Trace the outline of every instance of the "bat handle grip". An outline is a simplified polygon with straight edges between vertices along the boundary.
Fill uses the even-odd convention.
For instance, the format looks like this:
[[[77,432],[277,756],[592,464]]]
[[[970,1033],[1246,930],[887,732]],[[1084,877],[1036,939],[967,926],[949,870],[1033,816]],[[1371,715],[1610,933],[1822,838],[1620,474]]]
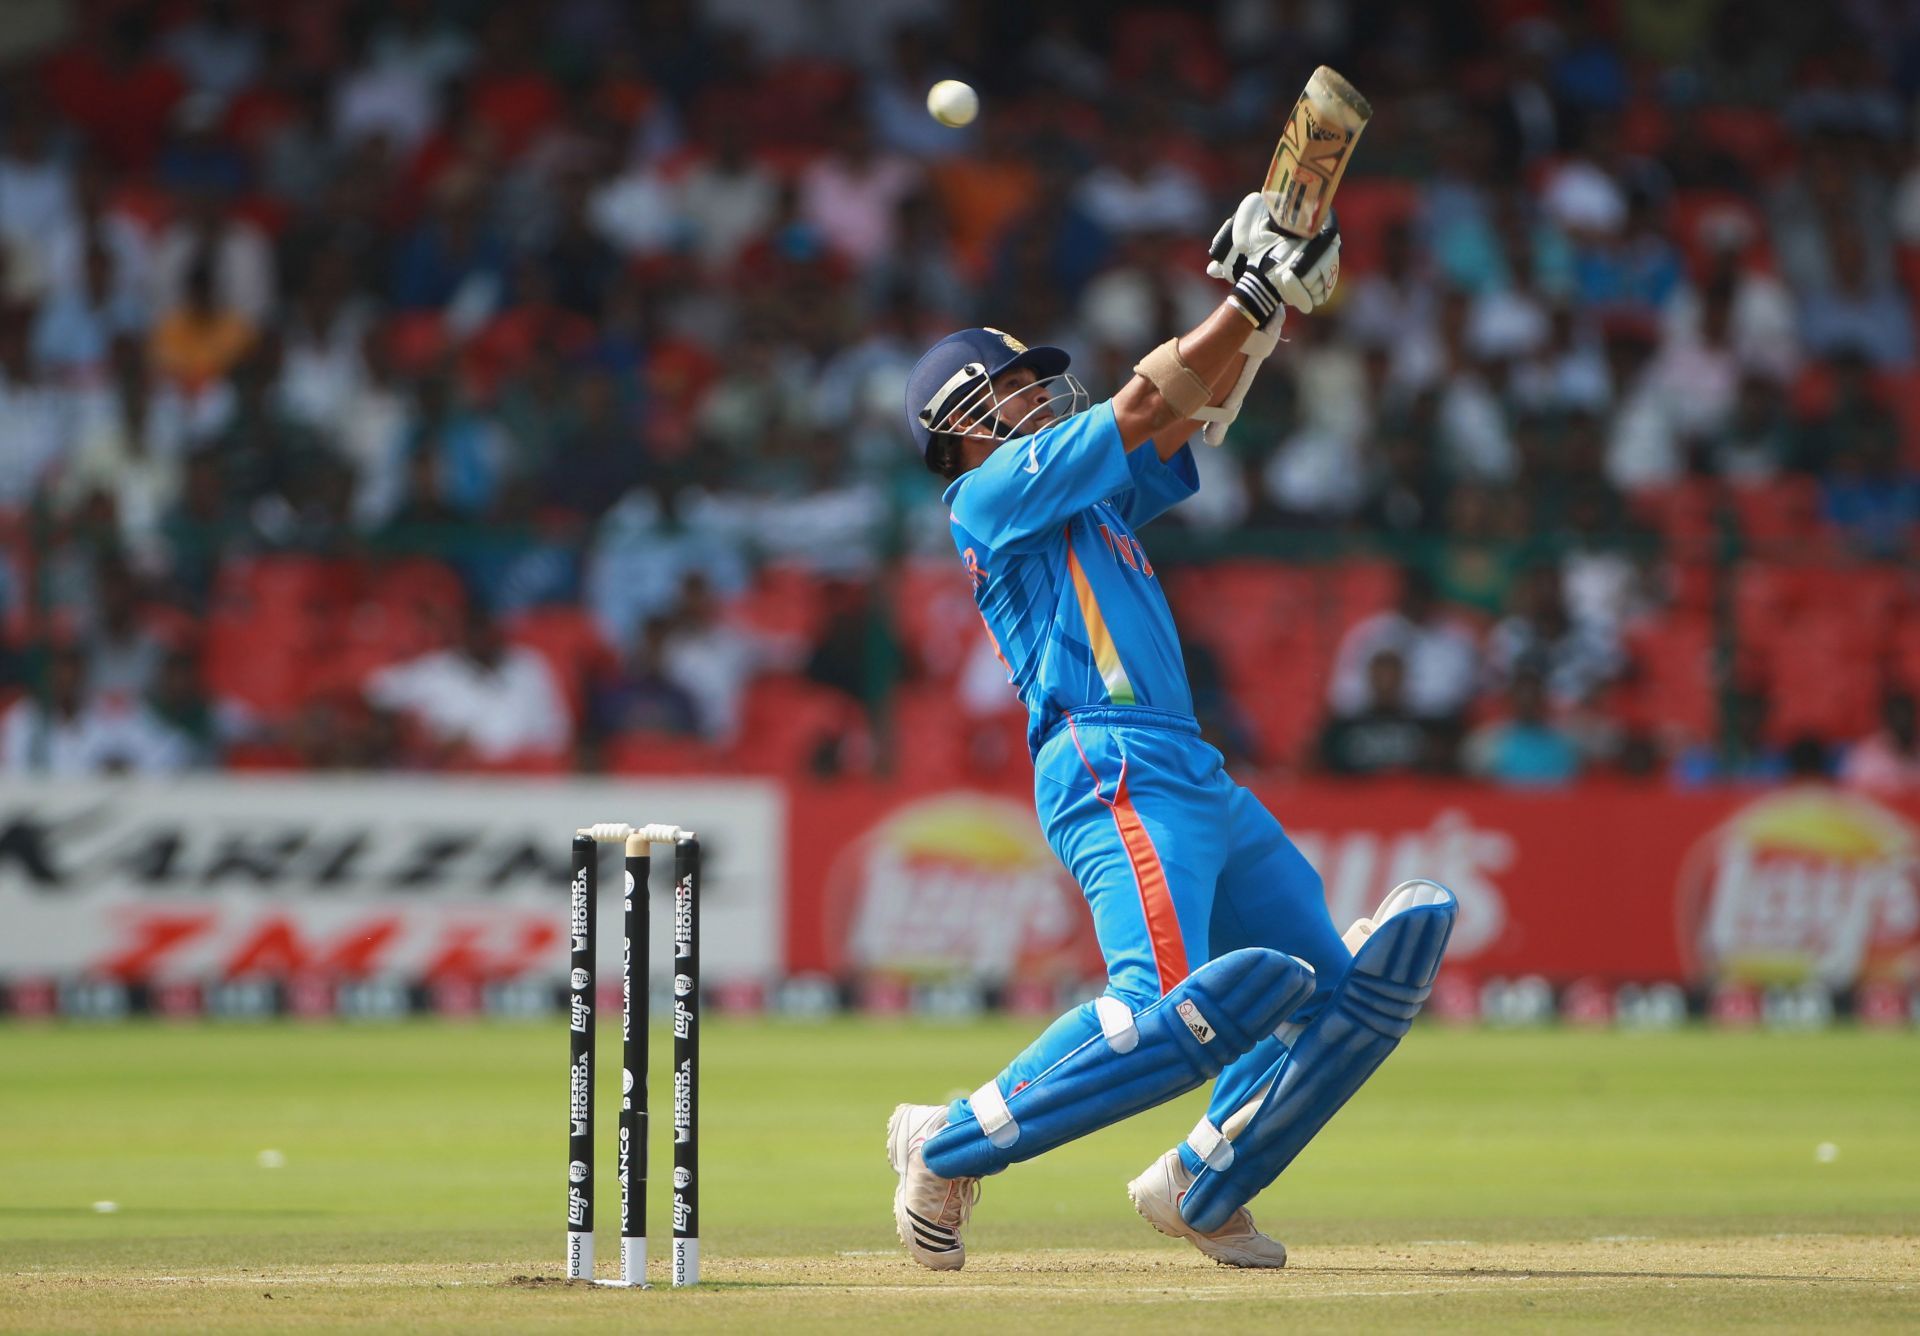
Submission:
[[[1337,217],[1333,210],[1329,208],[1327,221],[1311,239],[1297,252],[1292,262],[1292,272],[1299,273],[1312,268],[1324,255],[1339,235]]]

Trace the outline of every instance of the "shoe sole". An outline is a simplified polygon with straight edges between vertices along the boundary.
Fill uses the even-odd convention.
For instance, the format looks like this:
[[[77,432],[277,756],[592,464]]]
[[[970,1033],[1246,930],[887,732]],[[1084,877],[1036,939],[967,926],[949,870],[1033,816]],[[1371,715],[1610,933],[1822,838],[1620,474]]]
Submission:
[[[1156,1194],[1149,1194],[1141,1188],[1141,1178],[1128,1183],[1128,1197],[1137,1214],[1164,1236],[1190,1244],[1216,1264],[1241,1269],[1283,1269],[1286,1263],[1285,1245],[1274,1242],[1283,1249],[1279,1262],[1257,1259],[1245,1254],[1238,1255],[1242,1260],[1221,1255],[1210,1249],[1211,1240],[1205,1240],[1182,1221],[1180,1226],[1173,1226],[1163,1221],[1157,1205],[1165,1200]]]
[[[887,1131],[889,1163],[899,1177],[893,1200],[897,1237],[910,1258],[926,1269],[938,1271],[960,1270],[965,1259],[964,1248],[952,1255],[940,1254],[924,1256],[914,1243],[904,1201],[905,1189],[905,1164],[911,1151],[902,1144],[905,1139],[905,1120],[911,1106],[904,1103],[896,1107],[889,1119]]]

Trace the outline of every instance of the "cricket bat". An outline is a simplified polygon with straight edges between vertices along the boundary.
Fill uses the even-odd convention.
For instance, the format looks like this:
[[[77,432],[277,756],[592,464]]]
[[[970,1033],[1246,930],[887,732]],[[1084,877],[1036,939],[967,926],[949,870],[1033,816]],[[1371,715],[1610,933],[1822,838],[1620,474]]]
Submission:
[[[1373,114],[1369,103],[1343,76],[1324,64],[1315,70],[1293,108],[1272,160],[1261,192],[1277,228],[1298,238],[1312,238],[1325,222],[1342,177],[1361,134]]]
[[[1273,156],[1260,193],[1277,230],[1308,241],[1293,262],[1301,267],[1316,264],[1333,243],[1333,235],[1319,235],[1331,214],[1332,202],[1353,150],[1373,113],[1368,101],[1342,76],[1324,64],[1314,70],[1293,109]],[[1278,336],[1263,329],[1249,332],[1236,382],[1221,402],[1193,413],[1194,419],[1205,423],[1203,438],[1209,445],[1221,445],[1261,364],[1276,346]],[[1211,253],[1215,262],[1224,263],[1228,245],[1224,230]]]

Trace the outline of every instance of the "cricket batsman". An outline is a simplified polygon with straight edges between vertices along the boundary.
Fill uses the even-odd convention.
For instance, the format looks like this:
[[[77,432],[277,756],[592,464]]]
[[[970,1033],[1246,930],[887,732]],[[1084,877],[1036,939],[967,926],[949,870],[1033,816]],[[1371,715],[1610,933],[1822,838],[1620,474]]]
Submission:
[[[1258,194],[1250,195],[1215,238],[1209,272],[1232,286],[1203,324],[1147,353],[1113,399],[1093,406],[1060,348],[1028,347],[994,328],[963,329],[931,347],[911,372],[906,395],[908,426],[929,468],[943,477],[953,540],[1010,680],[1029,711],[1037,813],[1050,845],[1084,891],[1109,974],[1104,995],[1059,1017],[1002,1071],[951,1105],[900,1104],[888,1124],[896,1226],[910,1257],[934,1270],[964,1265],[963,1235],[983,1177],[1215,1080],[1200,1124],[1128,1184],[1134,1207],[1153,1226],[1229,1266],[1282,1267],[1286,1248],[1256,1229],[1247,1207],[1396,1046],[1429,991],[1457,911],[1453,893],[1431,881],[1406,882],[1344,936],[1333,927],[1319,877],[1259,800],[1225,773],[1222,755],[1200,738],[1174,623],[1138,530],[1198,488],[1188,437],[1202,425],[1216,444],[1277,337],[1286,305],[1307,314],[1326,301],[1339,277],[1336,223],[1303,240],[1279,231]]]

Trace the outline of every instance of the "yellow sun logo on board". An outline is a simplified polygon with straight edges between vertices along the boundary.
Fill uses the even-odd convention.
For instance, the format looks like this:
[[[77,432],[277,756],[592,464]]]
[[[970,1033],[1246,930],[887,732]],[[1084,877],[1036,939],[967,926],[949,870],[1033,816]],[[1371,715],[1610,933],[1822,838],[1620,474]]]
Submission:
[[[994,335],[1001,339],[1008,349],[1017,354],[1025,354],[1028,350],[1027,346],[1012,335],[993,327],[982,327],[989,333]]]

